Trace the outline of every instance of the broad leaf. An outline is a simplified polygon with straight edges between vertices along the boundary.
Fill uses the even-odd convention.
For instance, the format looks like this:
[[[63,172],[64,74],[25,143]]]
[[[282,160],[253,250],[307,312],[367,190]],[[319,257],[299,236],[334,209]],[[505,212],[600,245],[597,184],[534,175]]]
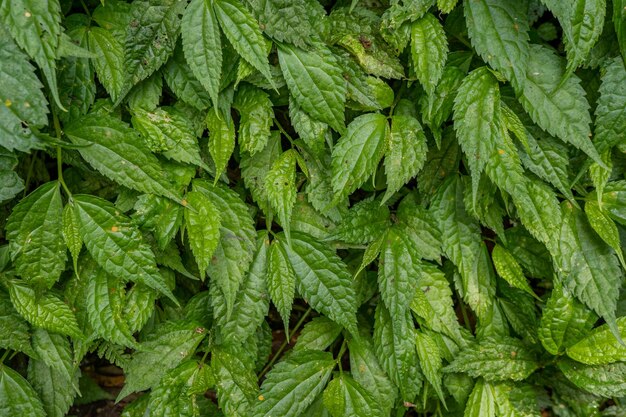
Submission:
[[[497,273],[501,277],[511,286],[522,290],[533,296],[536,296],[525,277],[521,267],[510,252],[509,252],[503,247],[496,244],[492,250],[492,260]]]
[[[390,212],[388,207],[375,200],[364,200],[353,205],[344,217],[342,222],[338,227],[333,237],[348,243],[355,244],[363,244],[368,243],[374,240],[390,226]]]
[[[333,417],[352,416],[358,417],[373,416],[379,416],[383,415],[379,404],[376,398],[366,390],[355,380],[351,377],[345,374],[341,374],[338,378],[332,379],[324,391],[323,400],[325,406]]]
[[[17,416],[19,415],[37,417],[45,417],[46,413],[38,397],[37,393],[27,381],[17,372],[3,364],[0,368],[0,414],[8,416]]]
[[[239,125],[238,137],[238,141],[240,148],[252,154],[256,154],[265,148],[270,137],[270,129],[274,115],[270,98],[265,92],[248,84],[244,84],[239,86],[233,107],[237,109],[241,117]]]
[[[123,67],[124,54],[123,45],[111,32],[105,29],[97,27],[92,27],[88,33],[88,43],[90,51],[95,55],[92,61],[94,68],[99,80],[105,88],[113,100],[117,100],[123,89],[125,80],[124,78]]]
[[[463,416],[466,417],[496,417],[496,412],[495,393],[492,385],[486,382],[480,377],[475,383],[467,402]]]
[[[217,384],[217,392],[220,403],[228,416],[241,417],[251,416],[253,411],[252,406],[258,391],[255,374],[252,365],[244,353],[242,348],[225,348],[220,348],[214,349],[212,353],[212,366],[217,381],[221,381]]]
[[[281,240],[274,239],[269,249],[268,259],[267,276],[266,278],[269,296],[276,307],[283,321],[287,336],[289,332],[289,320],[295,293],[295,273],[286,253],[286,249]]]
[[[33,351],[30,338],[30,329],[28,323],[17,312],[12,303],[8,293],[0,290],[0,348],[26,353],[33,356],[36,356]]]
[[[626,361],[626,347],[616,339],[613,330],[610,325],[605,324],[593,330],[593,331],[577,343],[567,348],[567,355],[573,359],[579,362],[591,365],[600,365],[607,364],[619,361]],[[626,317],[621,317],[616,320],[616,326],[622,339],[626,337]]]
[[[279,221],[283,228],[288,244],[290,244],[290,229],[291,217],[296,198],[297,191],[295,181],[295,175],[297,152],[292,149],[285,152],[276,159],[271,168],[267,173],[265,177],[265,188],[270,206],[278,215]]]
[[[416,346],[421,368],[427,381],[432,385],[442,403],[445,404],[445,400],[442,388],[442,375],[441,371],[442,365],[442,356],[436,341],[427,333],[419,331],[416,331]]]
[[[411,52],[414,68],[418,79],[423,86],[427,94],[432,94],[442,75],[448,51],[448,45],[444,29],[440,22],[432,14],[428,13],[411,24]]]
[[[209,143],[209,151],[216,167],[215,178],[216,183],[226,168],[235,147],[235,128],[232,119],[223,114],[220,114],[220,110],[216,106],[207,113],[206,124],[210,134]]]
[[[207,196],[201,192],[197,191],[192,191],[186,194],[186,199],[188,206],[185,212],[185,218],[186,230],[190,245],[198,266],[200,273],[202,279],[206,270],[219,243],[220,237],[221,217],[220,213]]]
[[[341,334],[342,328],[340,325],[323,316],[319,316],[314,318],[306,324],[299,335],[294,349],[313,349],[322,351],[328,348],[337,338]]]
[[[577,386],[591,393],[607,397],[622,397],[626,392],[626,362],[621,362],[604,365],[597,365],[593,366],[583,365],[570,360],[565,359],[558,362],[558,367],[569,380]]]

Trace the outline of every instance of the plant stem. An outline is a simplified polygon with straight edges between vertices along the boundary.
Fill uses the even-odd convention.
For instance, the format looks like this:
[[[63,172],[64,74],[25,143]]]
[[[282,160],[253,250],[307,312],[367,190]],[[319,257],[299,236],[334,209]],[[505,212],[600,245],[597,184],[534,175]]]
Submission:
[[[10,351],[8,350],[6,350],[0,359],[0,363],[1,365],[9,354]]]
[[[258,377],[259,381],[264,375],[270,369],[287,346],[289,343],[289,339],[285,338],[284,342],[281,345],[270,361],[263,369],[260,373]],[[312,310],[310,307],[309,307],[299,320],[289,334],[294,334],[301,326]]]
[[[293,147],[294,145],[295,147],[294,140],[288,132],[286,132],[286,131],[279,121],[275,118],[274,117],[274,121],[276,125],[282,134],[289,140]]]
[[[70,199],[72,198],[72,194],[66,184],[63,177],[62,162],[62,151],[60,146],[57,146],[57,166],[58,180],[62,186],[68,197]],[[62,136],[62,132],[59,121],[54,106],[51,106],[54,126],[56,134],[57,139],[61,140]]]
[[[341,360],[344,354],[347,347],[347,339],[344,338],[338,354],[336,360],[336,362],[339,367],[340,375],[342,372],[342,367]]]

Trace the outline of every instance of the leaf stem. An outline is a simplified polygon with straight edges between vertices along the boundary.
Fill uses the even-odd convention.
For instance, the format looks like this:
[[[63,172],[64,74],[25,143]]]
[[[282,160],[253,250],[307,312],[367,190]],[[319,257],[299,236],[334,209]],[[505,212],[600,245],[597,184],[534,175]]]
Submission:
[[[80,0],[80,2],[86,14],[89,18],[91,21],[92,17],[88,7],[87,6],[84,1],[85,0]]]
[[[6,350],[0,359],[0,364],[3,364],[4,361],[9,354],[10,352],[10,350]]]
[[[72,194],[66,184],[63,177],[62,162],[62,151],[60,146],[56,146],[57,154],[57,169],[58,179],[63,188],[67,195],[70,200],[72,199]],[[61,140],[62,136],[62,132],[60,124],[54,106],[51,106],[54,126],[57,139]]]
[[[258,376],[259,381],[265,374],[274,364],[280,355],[282,353],[289,343],[289,339],[285,338],[285,339],[279,348],[270,361],[263,369]],[[313,308],[309,307],[299,320],[289,334],[294,334],[301,327],[305,320],[311,312]]]
[[[274,118],[274,122],[278,128],[281,133],[288,139],[293,147],[295,147],[295,141],[291,136],[284,128],[278,120],[279,119]]]
[[[336,362],[339,367],[340,375],[342,372],[342,366],[341,361],[347,347],[347,340],[348,339],[344,338],[336,359]]]

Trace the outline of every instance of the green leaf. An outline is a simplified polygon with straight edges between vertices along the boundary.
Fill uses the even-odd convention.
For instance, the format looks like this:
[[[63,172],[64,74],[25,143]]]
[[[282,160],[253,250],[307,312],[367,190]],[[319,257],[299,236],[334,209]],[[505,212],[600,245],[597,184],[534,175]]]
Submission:
[[[427,149],[426,142],[426,137],[418,120],[412,116],[404,115],[393,115],[391,121],[391,126],[388,146],[385,152],[385,171],[387,178],[387,189],[382,201],[387,201],[396,192],[422,169],[426,160]]]
[[[446,35],[443,27],[439,21],[432,14],[428,13],[411,24],[411,53],[415,72],[418,79],[423,86],[427,94],[432,94],[441,78],[447,57],[448,49],[448,45]]]
[[[209,110],[206,119],[206,124],[209,131],[209,151],[215,163],[216,168],[215,173],[215,181],[216,183],[226,168],[235,147],[235,128],[232,119],[223,114],[219,114],[220,110],[215,107]]]
[[[150,153],[136,133],[121,121],[110,116],[92,114],[79,119],[64,129],[65,133],[75,145],[80,146],[79,151],[82,157],[91,165],[101,173],[122,185],[141,192],[156,194],[180,201],[171,184],[163,174],[165,170],[154,155]]]
[[[325,11],[319,3],[311,0],[296,2],[285,0],[263,0],[258,2],[259,18],[259,23],[267,35],[277,41],[291,43],[301,48],[305,48],[319,37],[316,31],[316,27],[325,16]]]
[[[62,234],[62,212],[63,208],[59,182],[51,181],[39,187],[16,205],[7,220],[6,229],[7,237],[13,262],[19,275],[28,283],[39,288],[50,289],[59,278],[61,273],[65,268],[66,250]]]
[[[276,307],[284,323],[287,336],[289,332],[289,320],[295,293],[296,282],[294,269],[289,261],[286,249],[280,240],[274,240],[270,247],[268,257],[267,279],[268,292],[272,301]]]
[[[537,297],[533,291],[525,277],[521,267],[512,254],[508,251],[503,246],[496,244],[492,250],[492,260],[497,273],[502,278],[513,287],[523,290],[532,296]]]
[[[613,8],[613,14],[612,18],[614,25],[620,50],[621,50],[622,59],[626,66],[626,14],[624,11],[626,4],[623,0],[615,0],[612,2]]]
[[[263,150],[266,146],[270,137],[270,131],[274,114],[271,100],[266,92],[249,84],[244,84],[239,86],[233,105],[238,111],[241,117],[239,124],[238,141],[240,148],[252,155],[254,155]]]
[[[574,74],[561,84],[560,84],[564,71],[562,60],[549,48],[537,45],[531,45],[527,71],[527,78],[519,99],[524,108],[535,122],[544,130],[581,150],[602,166],[604,165],[596,149],[589,139],[590,133],[589,125],[591,121],[589,113],[589,106],[579,79]]]
[[[0,365],[0,413],[9,416],[20,416],[45,417],[46,413],[36,392],[28,382],[18,373],[5,365]]]
[[[590,365],[602,365],[620,361],[626,361],[626,348],[615,336],[614,331],[609,324],[605,324],[595,329],[577,343],[567,348],[566,352],[569,357],[579,362]],[[626,339],[626,317],[621,317],[616,320],[616,326],[621,337]]]
[[[265,46],[265,41],[258,23],[247,9],[237,0],[214,0],[212,4],[221,28],[231,44],[238,54],[256,69],[273,85],[273,79],[271,74]]]
[[[66,416],[76,397],[77,391],[79,371],[74,372],[70,379],[60,372],[42,361],[35,359],[30,359],[28,366],[28,379],[33,388],[38,395],[42,403],[44,409],[48,417],[61,417]],[[71,358],[68,351],[68,360],[71,360]]]
[[[158,417],[163,417],[176,415],[185,417],[193,415],[194,406],[199,407],[195,404],[196,400],[194,395],[189,392],[200,370],[211,370],[208,366],[193,360],[189,360],[182,363],[178,366],[167,373],[161,380],[158,386],[154,388],[150,396],[149,408],[151,416]]]
[[[387,376],[381,367],[375,353],[374,346],[369,338],[363,336],[359,339],[348,338],[348,344],[350,355],[350,364],[352,377],[365,389],[379,401],[382,411],[381,415],[385,415],[390,411],[394,404],[397,396],[397,390]]]
[[[12,199],[20,192],[24,190],[24,182],[14,170],[18,163],[18,159],[13,153],[6,150],[0,149],[0,182],[4,184],[0,192],[0,204]]]
[[[294,347],[295,350],[304,349],[311,349],[323,351],[329,347],[337,338],[341,334],[342,328],[340,325],[323,316],[319,316],[314,318],[306,324],[298,336],[296,344]]]
[[[324,391],[323,398],[324,405],[333,417],[352,416],[358,417],[375,416],[382,416],[383,414],[377,399],[366,390],[355,380],[351,377],[345,374],[341,374],[330,382]]]
[[[271,369],[261,387],[261,394],[254,406],[253,417],[268,417],[272,416],[293,417],[300,416],[322,391],[328,380],[335,365],[335,361],[330,353],[313,350],[298,350],[289,354]]]
[[[137,84],[128,94],[127,99],[129,108],[133,110],[138,109],[142,109],[148,111],[154,111],[159,105],[163,91],[163,80],[161,72],[154,72],[151,76]]]
[[[217,381],[221,381],[217,384],[217,392],[220,403],[227,415],[237,417],[243,417],[252,415],[252,405],[258,389],[252,363],[248,362],[242,348],[228,347],[221,347],[213,350],[212,355],[212,367]]]
[[[163,68],[163,75],[170,89],[182,100],[198,110],[206,110],[211,104],[210,95],[194,75],[184,56],[183,49],[180,45],[174,51],[173,55]]]
[[[586,201],[584,208],[586,217],[590,225],[594,230],[602,239],[606,243],[614,250],[622,266],[626,265],[621,247],[619,233],[617,226],[609,216],[607,212],[601,209],[597,201]]]
[[[335,201],[338,201],[351,193],[364,183],[374,172],[385,151],[389,133],[389,128],[386,117],[377,113],[369,113],[355,118],[348,127],[346,132],[332,151],[332,187],[335,194]]]
[[[78,221],[75,215],[73,203],[69,203],[63,208],[62,217],[62,233],[63,239],[72,256],[74,269],[76,271],[78,270],[77,265],[79,255],[83,245],[82,237],[80,233]]]
[[[103,199],[88,195],[74,195],[74,212],[79,224],[81,235],[87,249],[98,264],[108,273],[119,278],[144,284],[162,293],[176,303],[174,296],[159,273],[153,252],[143,240],[139,231],[131,222],[129,218],[120,213],[113,204]]]
[[[114,101],[117,100],[122,91],[125,82],[123,69],[124,67],[124,53],[123,44],[114,36],[112,32],[102,28],[96,27],[92,27],[88,32],[88,41],[89,49],[95,56],[92,61],[94,68],[99,80]]]
[[[185,212],[185,219],[186,229],[192,251],[197,262],[201,277],[204,278],[204,274],[219,243],[220,237],[221,217],[220,213],[210,200],[204,193],[197,191],[187,192],[186,199],[188,206]]]
[[[442,365],[442,355],[436,342],[428,333],[420,331],[416,331],[416,346],[421,368],[427,381],[432,385],[440,401],[445,405],[446,401],[442,389],[442,375],[441,371]]]
[[[32,349],[30,337],[30,329],[27,323],[17,312],[12,303],[8,293],[0,289],[0,348],[27,353],[29,355],[36,356]]]
[[[207,0],[192,0],[187,7],[182,19],[182,42],[185,55],[189,66],[198,80],[209,93],[214,105],[217,106],[219,93],[222,67],[222,48],[217,18],[212,3]]]
[[[124,398],[130,393],[145,390],[152,387],[156,387],[160,380],[169,370],[174,368],[185,359],[192,355],[198,345],[206,335],[206,330],[193,322],[179,321],[169,321],[158,326],[143,339],[139,350],[134,353],[125,370],[126,382],[117,398],[118,401]]]
[[[469,35],[473,46],[483,59],[495,69],[502,72],[517,90],[521,90],[525,86],[526,74],[526,66],[528,62],[529,54],[528,20],[527,16],[528,2],[524,1],[507,2],[503,3],[496,0],[485,0],[475,1],[465,0],[463,8]]]
[[[183,13],[186,2],[175,0],[137,0],[132,3],[130,10],[130,22],[127,27],[124,48],[124,80],[121,91],[114,103],[118,104],[130,90],[132,86],[147,78],[164,64],[172,54],[176,45],[181,23],[180,17]]]
[[[69,340],[64,336],[41,329],[35,329],[32,336],[33,347],[37,355],[37,359],[57,372],[60,377],[71,387],[76,390],[78,387],[75,383],[74,379],[77,369],[74,364]]]
[[[293,46],[278,44],[278,55],[281,69],[291,95],[299,107],[315,119],[328,124],[338,132],[344,132],[345,121],[344,106],[346,98],[346,82],[342,75],[342,70],[332,52],[324,46],[318,45],[313,50],[304,50]]]
[[[459,177],[451,177],[444,185],[440,187],[432,203],[431,208],[433,215],[439,222],[439,228],[442,232],[442,248],[446,256],[455,264],[459,271],[462,279],[462,292],[465,300],[479,316],[489,312],[495,290],[495,279],[485,246],[480,235],[480,229],[476,221],[469,216],[465,209],[463,201],[463,185]]]
[[[620,362],[603,365],[588,366],[577,363],[571,360],[564,359],[558,362],[558,366],[565,376],[569,380],[577,386],[591,393],[605,397],[622,397],[626,392],[626,362]]]
[[[492,385],[484,381],[484,379],[480,378],[475,382],[474,386],[465,406],[464,417],[496,417],[496,411],[495,394]]]
[[[524,380],[537,369],[539,365],[536,360],[534,353],[525,346],[519,339],[500,337],[498,338],[488,338],[480,341],[476,344],[469,345],[458,353],[450,364],[444,368],[444,372],[464,372],[475,378],[482,377],[489,381],[500,381],[510,379],[516,381]]]
[[[442,251],[441,246],[441,233],[438,228],[438,223],[430,211],[426,210],[422,205],[419,205],[410,195],[400,203],[396,212],[397,223],[403,231],[413,243],[414,249],[419,253],[420,257],[440,263],[440,259]]]
[[[16,311],[29,322],[33,325],[54,332],[70,336],[77,339],[81,339],[84,337],[78,327],[76,318],[68,306],[56,296],[51,293],[46,293],[39,296],[30,288],[18,282],[13,282],[9,287],[9,294]]]
[[[564,284],[576,297],[608,322],[615,335],[617,330],[615,323],[615,312],[618,295],[623,279],[623,275],[613,250],[593,231],[581,210],[575,208],[568,203],[562,203],[563,219],[559,244],[559,252],[555,262],[559,269],[559,274]]]
[[[332,237],[350,244],[364,244],[369,243],[374,240],[384,232],[390,225],[390,213],[389,209],[386,205],[382,205],[376,200],[363,200],[353,205],[346,214]]]
[[[247,153],[241,153],[241,159],[240,164],[241,172],[246,188],[250,191],[252,198],[266,215],[271,215],[270,211],[269,200],[265,186],[265,179],[267,174],[282,151],[279,132],[274,131],[274,134],[270,134],[267,145],[253,156]]]
[[[539,328],[538,329],[538,335],[544,348],[551,354],[556,355],[563,353],[566,348],[581,339],[591,327],[596,320],[597,316],[587,309],[570,295],[569,292],[560,285],[557,284],[553,290],[543,310]]]
[[[59,99],[56,74],[56,60],[62,32],[61,24],[61,8],[58,0],[54,0],[47,2],[40,2],[36,0],[17,0],[10,2],[3,2],[0,6],[0,20],[7,28],[16,42],[37,64],[41,70],[50,88],[50,93],[58,106],[65,111]]]
[[[334,321],[340,324],[354,335],[356,331],[356,296],[351,276],[343,262],[328,245],[303,233],[293,231],[291,241],[291,246],[284,246],[285,251],[295,273],[298,292],[310,306]]]
[[[402,400],[412,402],[419,391],[422,379],[418,365],[418,358],[415,343],[415,330],[411,315],[408,310],[402,315],[393,317],[385,307],[383,303],[379,303],[376,308],[374,330],[373,337],[376,355],[381,366],[395,385],[399,389]]]
[[[199,191],[205,194],[213,204],[221,215],[220,240],[207,270],[208,275],[220,289],[224,296],[227,309],[227,318],[231,315],[239,287],[249,269],[255,250],[256,234],[248,208],[235,191],[220,185],[215,186],[205,180],[194,180],[193,185],[194,191]]]
[[[265,177],[265,188],[270,205],[273,210],[278,213],[278,217],[285,234],[288,245],[291,240],[290,227],[291,217],[296,198],[297,191],[295,182],[296,178],[296,172],[295,174],[297,151],[290,149],[279,156],[274,162]]]

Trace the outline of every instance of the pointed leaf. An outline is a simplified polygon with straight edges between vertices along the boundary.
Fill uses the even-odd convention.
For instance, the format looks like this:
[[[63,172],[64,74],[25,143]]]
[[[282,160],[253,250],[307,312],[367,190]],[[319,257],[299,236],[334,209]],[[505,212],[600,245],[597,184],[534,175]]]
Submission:
[[[492,250],[492,260],[497,273],[510,285],[515,288],[521,289],[530,295],[536,297],[526,278],[523,273],[522,269],[511,253],[501,246],[496,244]]]
[[[566,351],[568,356],[576,361],[590,365],[601,365],[621,361],[626,361],[626,347],[616,339],[613,330],[607,323],[593,330],[593,331],[581,340],[572,346],[568,347]],[[616,320],[616,326],[622,339],[626,338],[626,317],[621,317]]]
[[[290,240],[290,227],[291,217],[296,198],[297,191],[295,181],[296,155],[298,154],[292,149],[285,152],[277,158],[272,167],[265,177],[265,188],[271,208],[277,213],[280,223],[283,229],[289,245]]]
[[[442,365],[442,356],[436,341],[427,333],[420,331],[416,331],[416,346],[421,368],[427,381],[432,385],[440,401],[445,404],[445,400],[441,385],[442,383],[442,375],[441,371]]]
[[[241,348],[219,348],[212,351],[212,366],[217,380],[220,381],[217,385],[217,391],[220,404],[228,416],[241,417],[251,416],[253,402],[258,390],[256,379],[253,368],[253,364],[246,360],[246,357]]]
[[[89,49],[95,56],[92,61],[94,68],[99,80],[114,101],[117,100],[124,87],[124,78],[123,65],[124,55],[123,44],[109,31],[105,29],[97,27],[91,27],[88,33],[88,41]]]
[[[18,313],[14,307],[8,294],[2,290],[0,293],[0,348],[10,350],[26,353],[35,357],[31,344],[30,328],[27,322]]]
[[[219,179],[226,168],[235,147],[235,130],[233,120],[222,114],[217,113],[221,111],[215,107],[209,110],[206,120],[206,124],[209,131],[209,151],[215,163],[216,168],[215,173],[215,182]]]
[[[348,243],[355,244],[363,244],[368,243],[374,240],[390,226],[390,212],[388,207],[375,200],[363,200],[353,205],[344,217],[337,229],[333,237]]]
[[[46,413],[36,392],[28,382],[18,373],[5,365],[0,366],[0,414],[8,416],[22,416],[45,417]]]
[[[414,22],[411,27],[411,53],[416,76],[428,94],[432,94],[442,75],[445,62],[447,58],[448,49],[448,45],[444,29],[440,22],[431,13],[426,13],[424,16]]]
[[[204,274],[219,243],[220,237],[221,217],[220,213],[207,196],[201,192],[196,191],[192,191],[186,194],[186,200],[189,207],[185,211],[186,230],[191,248],[197,263],[201,278],[204,278]]]
[[[267,144],[270,136],[270,130],[274,114],[271,101],[267,93],[260,89],[247,84],[244,84],[239,86],[233,107],[237,109],[241,117],[239,125],[238,138],[239,147],[253,155],[263,150]]]
[[[314,318],[304,326],[298,337],[294,350],[304,349],[325,350],[334,342],[341,333],[343,327],[323,316],[319,316]]]
[[[466,417],[495,417],[496,413],[495,394],[492,385],[486,382],[481,378],[476,381],[476,382],[468,399],[465,408],[463,416]]]
[[[367,391],[356,381],[351,377],[345,374],[341,374],[338,378],[334,378],[328,385],[325,390],[323,396],[324,405],[333,417],[353,416],[358,417],[382,416],[383,413],[376,398]]]
[[[285,247],[281,241],[274,240],[270,247],[268,257],[267,279],[268,292],[272,301],[276,307],[284,323],[286,334],[288,334],[289,322],[289,318],[295,294],[295,273],[287,255]]]
[[[567,359],[558,362],[558,366],[565,376],[569,380],[577,386],[591,393],[605,397],[622,397],[626,392],[626,362],[621,362],[604,365],[586,366]]]

